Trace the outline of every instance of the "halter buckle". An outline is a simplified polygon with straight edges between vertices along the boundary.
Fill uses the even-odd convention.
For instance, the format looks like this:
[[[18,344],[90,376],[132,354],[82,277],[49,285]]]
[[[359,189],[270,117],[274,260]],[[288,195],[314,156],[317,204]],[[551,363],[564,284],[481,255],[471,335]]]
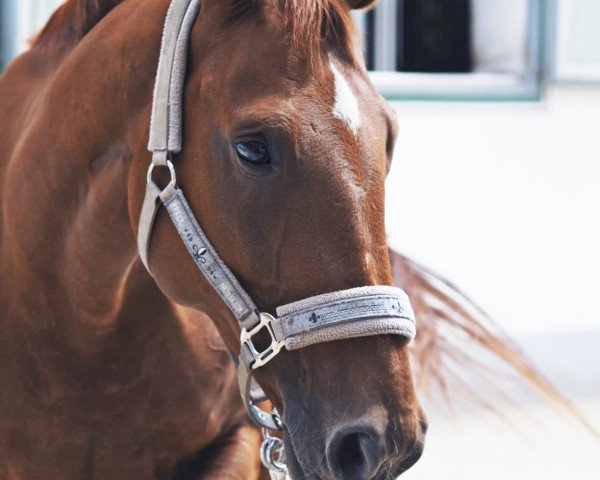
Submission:
[[[260,322],[257,325],[249,330],[242,328],[241,335],[241,348],[245,347],[251,353],[253,360],[248,367],[256,369],[266,364],[277,355],[284,346],[284,342],[277,340],[272,323],[276,319],[268,313],[259,313]],[[265,328],[271,337],[271,344],[264,350],[259,352],[254,344],[253,337]]]
[[[176,174],[173,163],[169,160],[166,160],[166,166],[168,167],[170,174],[170,179],[169,186],[175,189],[176,185]],[[147,183],[153,182],[152,178],[154,169],[157,165],[155,163],[151,163],[148,170],[147,175]]]

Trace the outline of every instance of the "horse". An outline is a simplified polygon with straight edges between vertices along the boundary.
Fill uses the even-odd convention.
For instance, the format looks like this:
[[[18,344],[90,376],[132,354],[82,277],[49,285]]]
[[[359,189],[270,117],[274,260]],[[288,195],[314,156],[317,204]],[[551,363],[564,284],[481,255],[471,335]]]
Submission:
[[[229,309],[191,259],[163,208],[156,214],[148,258],[136,248],[150,153],[146,148],[151,124],[155,79],[168,0],[67,0],[55,13],[24,55],[15,60],[0,77],[1,160],[0,164],[0,479],[255,479],[269,476],[259,460],[260,432],[247,417],[231,355],[240,353],[240,327]],[[373,0],[203,0],[190,34],[182,102],[183,148],[172,158],[192,209],[220,256],[262,312],[275,313],[276,306],[326,292],[376,285],[398,285],[409,293],[421,330],[411,348],[401,335],[381,335],[338,340],[280,353],[254,375],[283,420],[285,457],[293,479],[333,479],[394,478],[412,466],[422,454],[428,422],[415,392],[414,371],[419,392],[446,397],[454,381],[489,406],[489,389],[470,389],[461,370],[480,362],[467,347],[457,345],[453,332],[497,356],[535,387],[577,415],[526,360],[515,345],[465,295],[438,274],[387,248],[383,220],[384,179],[391,165],[397,132],[395,115],[368,80],[349,10],[373,6]],[[169,182],[167,171],[156,171],[158,183]]]
[[[67,0],[55,13],[24,55],[15,60],[0,77],[1,161],[0,278],[0,475],[1,479],[258,478],[267,474],[259,465],[260,432],[247,420],[229,351],[240,353],[240,329],[231,312],[197,269],[162,208],[155,219],[147,272],[136,245],[150,154],[146,148],[162,30],[169,0]],[[182,105],[185,122],[182,151],[175,156],[178,182],[213,246],[261,311],[274,313],[277,306],[324,293],[359,287],[394,284],[384,226],[384,182],[391,163],[397,131],[395,114],[369,81],[351,18],[351,9],[371,7],[373,0],[203,0],[191,30]],[[394,478],[415,464],[423,450],[427,421],[414,389],[407,339],[394,334],[342,339],[282,353],[255,373],[256,379],[284,420],[285,455],[292,478],[355,479]]]

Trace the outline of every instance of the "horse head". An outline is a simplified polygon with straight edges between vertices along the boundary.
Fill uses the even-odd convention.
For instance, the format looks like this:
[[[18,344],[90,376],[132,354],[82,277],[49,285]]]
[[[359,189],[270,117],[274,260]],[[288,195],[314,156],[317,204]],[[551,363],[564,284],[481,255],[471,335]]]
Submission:
[[[394,114],[370,82],[355,41],[350,9],[369,6],[373,1],[329,0],[204,0],[191,34],[183,102],[184,127],[182,151],[174,157],[178,182],[211,243],[262,312],[274,313],[278,306],[320,294],[358,287],[392,284],[384,224],[384,182],[391,163],[397,130]],[[282,352],[254,375],[284,419],[286,456],[294,478],[329,478],[344,479],[391,478],[412,466],[422,453],[426,424],[414,390],[406,338],[396,335],[376,335],[316,344],[298,350]],[[212,318],[229,349],[239,352],[239,325],[204,276],[199,273],[165,213],[157,215],[148,264],[159,287],[172,301],[207,312]],[[132,219],[138,221],[149,154],[141,146],[130,172],[129,206]]]

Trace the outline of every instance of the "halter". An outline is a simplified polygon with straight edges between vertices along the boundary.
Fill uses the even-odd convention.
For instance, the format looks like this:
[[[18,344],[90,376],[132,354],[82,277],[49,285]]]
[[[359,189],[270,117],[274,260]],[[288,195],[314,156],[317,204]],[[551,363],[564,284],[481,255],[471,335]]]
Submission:
[[[313,344],[358,337],[393,334],[412,340],[416,334],[414,314],[407,295],[402,289],[389,286],[367,286],[318,295],[276,308],[276,316],[260,311],[209,241],[193,213],[181,189],[177,187],[175,168],[172,162],[172,155],[181,152],[183,118],[182,103],[189,37],[200,7],[200,0],[172,0],[166,18],[154,92],[149,144],[148,148],[152,155],[152,162],[148,170],[146,191],[138,227],[138,250],[142,261],[149,272],[148,253],[155,217],[161,205],[165,206],[176,229],[196,265],[236,318],[241,328],[238,374],[240,390],[247,410],[252,420],[263,429],[274,431],[282,430],[283,423],[276,411],[268,413],[258,408],[257,404],[267,399],[261,387],[254,381],[252,372],[268,363],[283,349],[296,350]],[[261,450],[261,458],[272,473],[285,470],[285,466],[276,454],[282,455],[280,440],[267,434]],[[153,181],[152,174],[155,167],[168,167],[172,179],[166,188],[160,189]],[[263,330],[269,333],[271,341],[268,347],[261,349],[254,344],[254,337]]]

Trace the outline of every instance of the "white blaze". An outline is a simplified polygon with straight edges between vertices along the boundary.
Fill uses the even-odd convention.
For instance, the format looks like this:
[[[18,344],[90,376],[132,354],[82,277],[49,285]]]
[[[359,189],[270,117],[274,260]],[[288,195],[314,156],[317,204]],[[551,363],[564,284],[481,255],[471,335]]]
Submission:
[[[347,80],[332,62],[330,62],[332,72],[333,72],[335,83],[335,103],[333,109],[333,115],[346,123],[354,134],[357,134],[360,123],[360,112],[357,99],[352,90]]]

